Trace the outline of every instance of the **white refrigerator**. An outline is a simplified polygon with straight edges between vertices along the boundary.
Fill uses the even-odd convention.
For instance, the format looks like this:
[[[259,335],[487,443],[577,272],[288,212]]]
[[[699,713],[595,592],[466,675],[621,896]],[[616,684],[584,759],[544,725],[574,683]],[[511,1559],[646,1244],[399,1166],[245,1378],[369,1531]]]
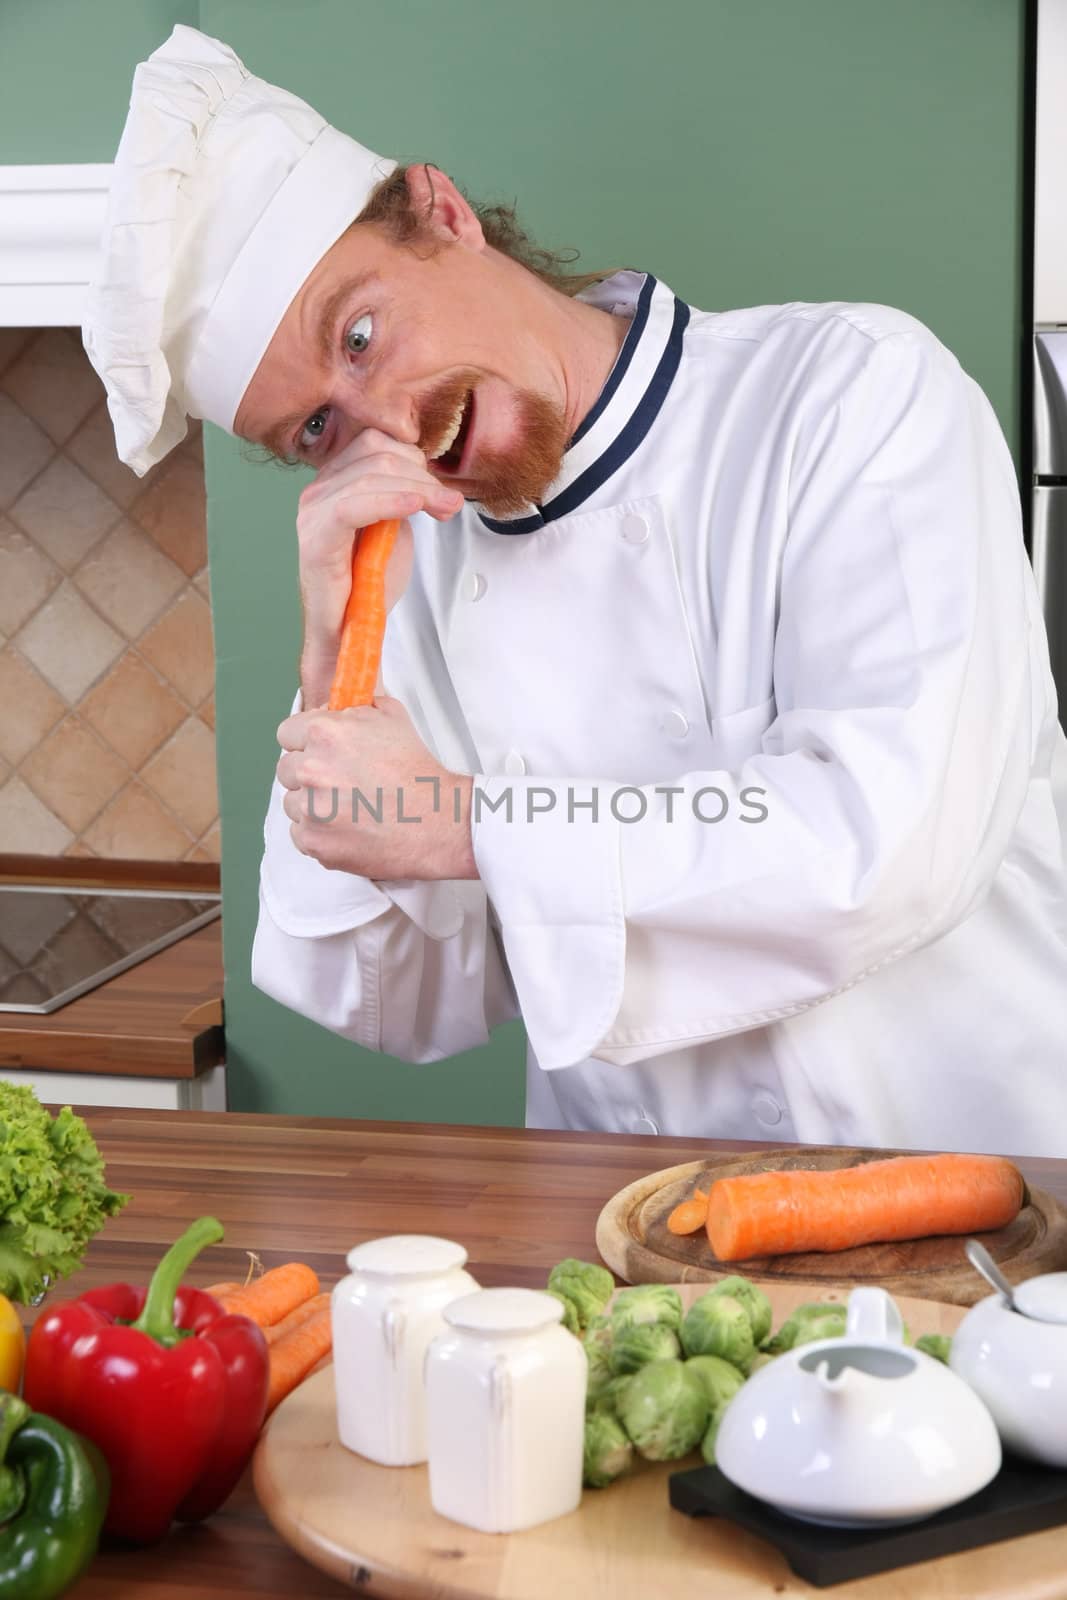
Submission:
[[[1032,445],[1032,474],[1030,516],[1030,552],[1045,617],[1053,671],[1057,683],[1061,723],[1067,728],[1067,0],[1037,0],[1034,100],[1033,234]]]

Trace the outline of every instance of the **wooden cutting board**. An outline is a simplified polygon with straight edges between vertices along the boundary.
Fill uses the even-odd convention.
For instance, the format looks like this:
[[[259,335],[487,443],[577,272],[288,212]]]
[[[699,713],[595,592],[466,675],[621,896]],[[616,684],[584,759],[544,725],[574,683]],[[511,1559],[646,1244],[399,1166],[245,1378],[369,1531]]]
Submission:
[[[576,1513],[509,1536],[480,1533],[436,1515],[430,1504],[427,1468],[382,1468],[346,1450],[337,1439],[333,1371],[330,1366],[303,1383],[274,1413],[256,1450],[253,1466],[255,1490],[274,1528],[305,1559],[364,1594],[390,1600],[603,1600],[703,1600],[714,1594],[734,1600],[763,1600],[824,1594],[856,1600],[1049,1600],[1065,1594],[1067,1530],[1056,1529],[903,1568],[828,1590],[817,1590],[795,1575],[774,1546],[721,1519],[688,1517],[668,1505],[668,1475],[701,1464],[698,1453],[672,1463],[639,1463],[634,1475],[601,1490],[586,1490]],[[899,1296],[896,1301],[912,1335],[953,1332],[964,1315],[962,1308]],[[811,1283],[769,1286],[775,1328],[801,1303],[814,1298],[847,1301],[847,1293]],[[678,1287],[687,1306],[704,1291],[700,1284]]]
[[[626,1282],[707,1282],[735,1272],[762,1283],[817,1282],[820,1286],[876,1284],[895,1294],[907,1294],[969,1307],[992,1291],[965,1257],[963,1236],[939,1236],[828,1253],[815,1252],[726,1263],[717,1261],[704,1233],[681,1237],[670,1234],[665,1222],[674,1206],[717,1177],[776,1169],[830,1170],[910,1152],[786,1147],[746,1157],[718,1155],[655,1172],[618,1192],[603,1209],[597,1222],[596,1243],[603,1260]],[[1067,1212],[1057,1200],[1039,1190],[1027,1189],[1024,1207],[1010,1226],[978,1235],[1012,1284],[1042,1273],[1067,1269]]]

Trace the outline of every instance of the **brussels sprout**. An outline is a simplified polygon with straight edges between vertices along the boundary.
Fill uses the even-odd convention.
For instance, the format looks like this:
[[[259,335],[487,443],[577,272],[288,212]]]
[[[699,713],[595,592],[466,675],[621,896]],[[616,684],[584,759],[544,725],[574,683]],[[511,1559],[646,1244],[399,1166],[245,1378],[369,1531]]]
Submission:
[[[843,1336],[846,1329],[847,1310],[845,1306],[838,1303],[808,1303],[800,1307],[791,1315],[765,1347],[768,1354],[775,1355],[818,1339]]]
[[[732,1399],[745,1382],[745,1376],[729,1362],[713,1355],[691,1357],[685,1364],[687,1369],[696,1376],[703,1385],[709,1404],[709,1416],[701,1447],[704,1460],[710,1465],[715,1465],[715,1442],[720,1421]]]
[[[681,1356],[681,1348],[676,1334],[663,1324],[651,1324],[622,1329],[615,1337],[610,1357],[612,1372],[617,1375],[632,1373],[650,1361],[677,1358]]]
[[[702,1296],[689,1309],[682,1324],[680,1335],[687,1356],[716,1355],[730,1362],[745,1374],[755,1354],[755,1344],[748,1312],[744,1304],[732,1296],[711,1292]]]
[[[596,1345],[586,1347],[588,1370],[586,1409],[593,1408],[615,1375],[611,1363],[610,1353],[601,1347]]]
[[[606,1486],[629,1470],[633,1460],[633,1446],[616,1417],[603,1413],[595,1413],[586,1417],[583,1458],[583,1483],[587,1486],[597,1488]]]
[[[624,1374],[610,1378],[606,1383],[599,1386],[594,1397],[587,1397],[587,1412],[595,1411],[617,1417],[621,1394],[631,1375]]]
[[[751,1324],[754,1344],[760,1347],[770,1334],[773,1314],[771,1304],[765,1293],[748,1279],[738,1275],[731,1275],[721,1280],[708,1292],[712,1295],[727,1295],[739,1300],[745,1307]]]
[[[611,1315],[616,1337],[621,1329],[652,1324],[661,1324],[677,1332],[682,1321],[682,1302],[677,1290],[668,1285],[648,1284],[623,1289],[618,1293],[612,1306]]]
[[[771,1363],[777,1357],[765,1350],[757,1351],[749,1367],[748,1374],[750,1377],[762,1367]]]
[[[572,1303],[579,1329],[583,1331],[603,1310],[615,1288],[614,1278],[606,1268],[596,1264],[583,1262],[573,1258],[566,1258],[551,1269],[547,1289]]]
[[[560,1302],[564,1308],[564,1312],[561,1325],[568,1331],[580,1337],[581,1331],[579,1325],[577,1312],[573,1302],[568,1297],[553,1289],[544,1291]]]
[[[685,1363],[687,1370],[698,1378],[704,1389],[710,1408],[726,1404],[744,1384],[746,1378],[732,1363],[713,1355],[703,1355],[690,1358]]]
[[[649,1460],[672,1460],[684,1456],[701,1441],[707,1426],[709,1407],[704,1387],[700,1379],[681,1360],[663,1360],[647,1364],[626,1379],[618,1398],[618,1415],[624,1429],[640,1453]]]
[[[583,1335],[583,1340],[587,1352],[590,1356],[594,1349],[610,1354],[614,1333],[614,1327],[611,1317],[605,1314],[599,1314],[589,1323]]]
[[[927,1334],[919,1337],[915,1342],[914,1348],[948,1365],[952,1341],[950,1336],[937,1334]]]

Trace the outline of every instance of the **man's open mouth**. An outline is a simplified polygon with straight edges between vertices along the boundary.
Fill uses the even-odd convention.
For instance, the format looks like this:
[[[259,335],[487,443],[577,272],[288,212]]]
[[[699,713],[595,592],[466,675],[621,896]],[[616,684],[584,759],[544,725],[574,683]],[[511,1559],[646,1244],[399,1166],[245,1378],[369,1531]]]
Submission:
[[[449,430],[431,461],[439,470],[452,476],[458,473],[463,464],[474,411],[474,391],[470,391],[456,412]]]

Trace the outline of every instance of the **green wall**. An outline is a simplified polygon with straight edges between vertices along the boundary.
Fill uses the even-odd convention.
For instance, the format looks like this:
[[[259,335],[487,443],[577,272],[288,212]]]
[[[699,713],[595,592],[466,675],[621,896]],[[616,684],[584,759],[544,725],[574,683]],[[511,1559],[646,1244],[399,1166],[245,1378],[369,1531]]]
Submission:
[[[583,268],[645,265],[696,305],[709,309],[795,300],[869,300],[900,306],[929,324],[988,393],[1019,462],[1024,0],[665,0],[535,0],[199,0],[200,27],[232,44],[253,71],[304,96],[332,121],[389,156],[434,160],[478,198],[516,199],[530,232],[552,246],[578,245]],[[240,1108],[449,1121],[521,1121],[523,1036],[518,1023],[500,1031],[489,1046],[448,1063],[415,1069],[350,1047],[269,1002],[247,982],[263,806],[275,757],[274,729],[291,702],[298,642],[293,521],[301,477],[245,461],[236,442],[208,429],[207,466],[216,641],[231,1100]],[[37,0],[33,7],[0,0],[0,161],[109,160],[125,113],[129,65],[196,6],[127,0]],[[56,59],[54,24],[64,18],[66,67]]]

